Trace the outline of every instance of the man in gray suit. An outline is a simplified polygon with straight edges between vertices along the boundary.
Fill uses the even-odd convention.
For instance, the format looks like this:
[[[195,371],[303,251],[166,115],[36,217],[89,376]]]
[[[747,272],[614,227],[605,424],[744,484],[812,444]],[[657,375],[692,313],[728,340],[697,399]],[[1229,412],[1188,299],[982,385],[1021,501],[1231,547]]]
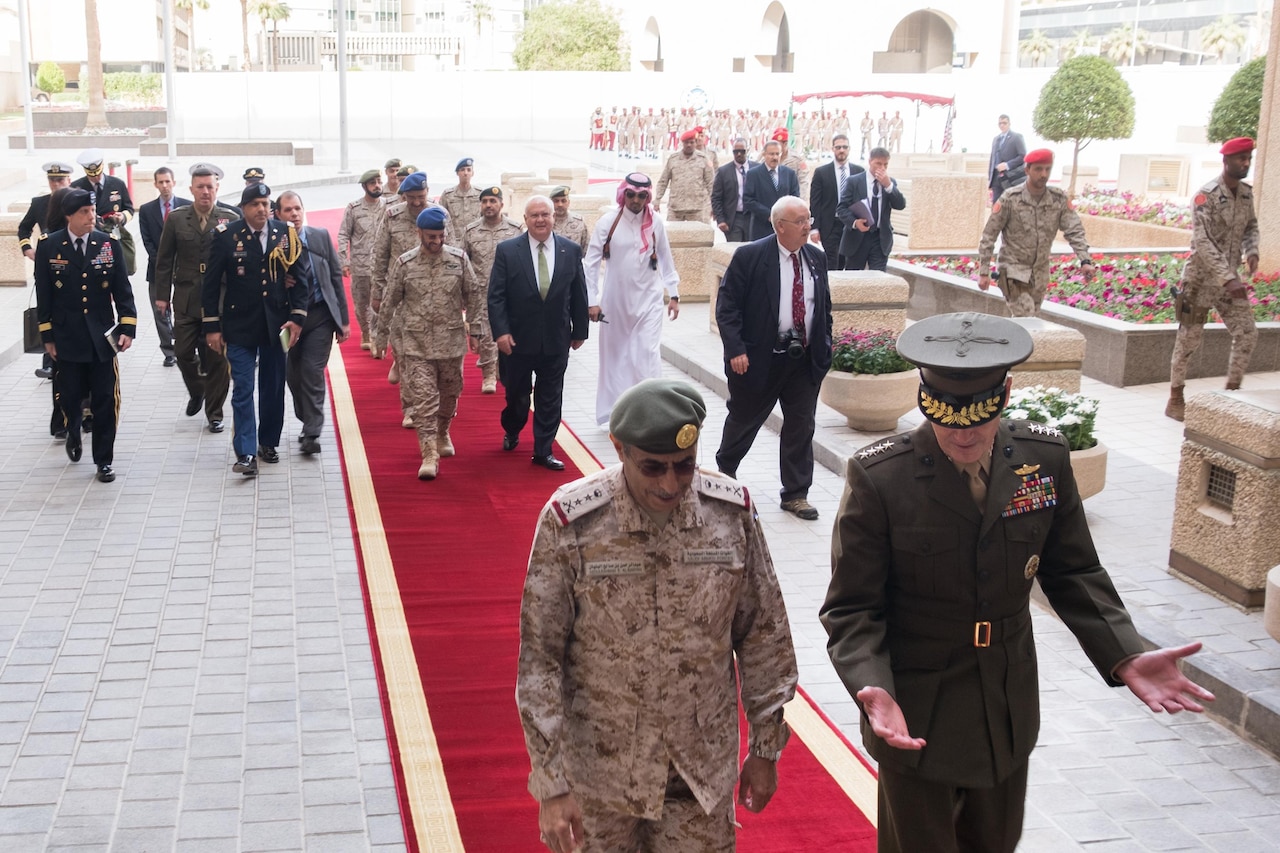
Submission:
[[[991,200],[993,204],[999,199],[1003,192],[1024,181],[1026,177],[1023,159],[1027,151],[1023,137],[1020,133],[1011,131],[1009,116],[1001,114],[998,121],[1000,132],[993,140],[989,164],[989,187],[991,191]]]
[[[294,287],[308,288],[307,315],[300,335],[288,352],[286,378],[292,396],[295,415],[303,424],[299,439],[301,452],[309,456],[320,452],[319,436],[324,423],[326,385],[324,373],[335,337],[339,343],[346,341],[350,333],[347,301],[341,272],[342,268],[327,230],[304,225],[304,207],[299,194],[288,190],[277,198],[279,218],[294,225],[305,248],[299,266],[306,281],[292,276],[286,281]]]

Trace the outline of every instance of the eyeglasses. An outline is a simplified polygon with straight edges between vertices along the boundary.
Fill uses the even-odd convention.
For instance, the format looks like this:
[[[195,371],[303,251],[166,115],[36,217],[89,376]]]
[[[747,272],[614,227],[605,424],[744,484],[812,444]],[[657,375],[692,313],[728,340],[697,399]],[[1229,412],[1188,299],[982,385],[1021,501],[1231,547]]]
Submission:
[[[799,220],[779,219],[778,221],[783,223],[794,224],[800,226],[813,224],[815,220],[813,217],[809,217],[807,221],[803,220]]]
[[[835,145],[833,150],[849,150],[850,146],[848,145]]]
[[[684,459],[668,463],[659,461],[654,459],[632,460],[642,475],[646,477],[655,479],[665,476],[670,468],[678,477],[691,475],[697,470],[697,458],[692,456]]]
[[[633,199],[638,197],[644,200],[648,200],[651,194],[647,191],[640,191],[626,190],[624,193],[626,199]]]

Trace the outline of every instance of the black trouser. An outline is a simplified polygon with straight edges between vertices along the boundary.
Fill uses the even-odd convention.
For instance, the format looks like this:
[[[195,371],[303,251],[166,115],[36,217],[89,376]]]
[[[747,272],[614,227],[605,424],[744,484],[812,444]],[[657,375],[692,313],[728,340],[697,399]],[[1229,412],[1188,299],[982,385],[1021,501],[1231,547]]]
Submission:
[[[922,779],[885,762],[880,763],[878,791],[878,853],[915,853],[920,850],[935,853],[1013,853],[1022,831],[1029,764],[1025,761],[1007,778],[992,788],[964,788]]]
[[[533,456],[548,456],[552,454],[552,446],[561,421],[563,383],[570,353],[566,351],[561,353],[532,355],[511,354],[504,359],[503,374],[506,404],[501,416],[501,425],[508,435],[518,435],[528,420],[531,395],[534,404],[533,435]]]
[[[781,403],[783,422],[780,438],[779,457],[782,501],[806,497],[813,480],[815,415],[820,383],[813,380],[810,357],[807,351],[804,357],[796,359],[782,353],[773,353],[765,386],[759,389],[747,388],[744,377],[730,371],[726,374],[730,397],[727,402],[728,414],[722,432],[722,441],[715,458],[720,471],[735,476],[740,463],[750,449],[757,434],[776,404]]]
[[[855,249],[846,259],[845,269],[858,271],[866,269],[886,271],[888,258],[882,247],[878,228],[874,228],[864,234]]]
[[[319,437],[324,421],[326,385],[324,373],[332,348],[335,335],[341,331],[324,304],[314,304],[310,308],[299,338],[289,350],[287,359],[286,378],[293,400],[294,413],[302,425],[302,434],[309,437]]]
[[[83,416],[81,402],[84,387],[89,389],[90,410],[93,417],[92,446],[93,462],[97,465],[111,465],[113,461],[113,449],[120,403],[117,360],[113,358],[109,361],[75,362],[59,361],[56,377],[59,399],[69,435],[79,436]]]

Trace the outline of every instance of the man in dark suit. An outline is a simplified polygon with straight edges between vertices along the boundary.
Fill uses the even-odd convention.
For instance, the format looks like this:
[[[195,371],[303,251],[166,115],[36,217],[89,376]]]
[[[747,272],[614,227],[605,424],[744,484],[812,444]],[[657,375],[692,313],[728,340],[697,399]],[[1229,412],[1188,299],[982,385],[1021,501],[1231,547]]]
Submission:
[[[164,355],[164,366],[171,367],[177,363],[174,349],[172,311],[171,303],[163,312],[155,303],[160,299],[154,282],[157,255],[164,224],[173,210],[192,203],[189,199],[178,197],[174,194],[175,179],[173,171],[167,167],[161,167],[154,172],[153,183],[159,194],[157,198],[140,206],[138,213],[139,228],[143,244],[148,256],[146,279],[161,350]]]
[[[44,237],[38,243],[35,262],[35,286],[39,328],[46,351],[57,363],[56,381],[67,432],[65,451],[73,463],[82,456],[81,431],[83,389],[88,389],[94,425],[92,433],[92,451],[98,480],[107,484],[115,479],[112,463],[119,407],[119,382],[116,352],[128,349],[136,333],[137,317],[120,243],[94,227],[95,213],[90,192],[73,188],[60,201],[68,226]]]
[[[832,146],[834,160],[814,170],[810,191],[810,207],[814,221],[811,231],[811,238],[820,242],[826,254],[828,270],[844,268],[839,250],[845,226],[835,215],[841,193],[851,176],[865,172],[862,166],[850,162],[850,142],[848,136],[842,133],[834,135]]]
[[[716,305],[716,318],[723,345],[729,393],[728,412],[716,458],[719,470],[733,477],[775,404],[781,403],[783,418],[780,444],[781,508],[806,520],[817,519],[818,511],[806,500],[813,478],[815,415],[820,385],[832,361],[832,314],[825,253],[816,245],[807,244],[811,219],[807,205],[800,198],[784,197],[775,203],[770,215],[776,234],[743,246],[735,252],[719,288]]]
[[[34,260],[36,252],[32,235],[38,225],[41,234],[47,233],[49,203],[53,193],[69,185],[72,167],[68,164],[56,160],[44,164],[41,168],[46,174],[50,194],[33,197],[28,210],[20,222],[17,231],[20,250],[27,259]],[[35,369],[35,375],[42,379],[53,379],[53,359],[45,352],[41,368]],[[60,420],[59,412],[55,406],[55,417]],[[62,428],[55,426],[55,432]]]
[[[1008,369],[1032,355],[1030,334],[1012,320],[973,313],[930,316],[910,327],[898,340],[898,352],[921,368],[919,407],[926,420],[913,431],[867,447],[851,457],[833,540],[833,575],[820,617],[829,635],[829,658],[861,710],[864,744],[879,763],[879,851],[1013,851],[1021,834],[1029,757],[1039,729],[1039,689],[1029,600],[1035,580],[1108,686],[1126,685],[1152,711],[1197,711],[1214,696],[1182,675],[1177,661],[1199,649],[1199,643],[1147,652],[1094,548],[1062,433],[1045,425],[1000,419],[1010,388]]]
[[[728,242],[747,242],[750,217],[744,206],[744,187],[746,176],[752,165],[747,161],[747,141],[740,137],[733,141],[733,160],[718,169],[715,174],[711,196],[711,205],[714,218],[720,231],[725,234]]]
[[[237,458],[232,470],[247,476],[257,476],[259,458],[271,464],[279,461],[277,449],[283,427],[286,351],[295,343],[307,317],[307,288],[286,286],[286,274],[301,278],[302,245],[293,226],[270,218],[271,191],[265,183],[247,185],[241,195],[242,220],[216,228],[202,287],[203,329],[210,349],[224,354],[230,366],[234,431],[233,445]],[[255,364],[260,382],[258,411],[261,423],[254,417]]]
[[[290,277],[292,288],[303,287],[307,294],[307,314],[298,339],[288,351],[286,377],[293,400],[294,413],[303,426],[299,438],[301,452],[309,456],[320,452],[319,436],[324,423],[326,386],[324,374],[335,338],[340,344],[349,338],[350,325],[341,265],[327,229],[303,225],[305,213],[301,197],[294,191],[285,191],[276,199],[278,211],[283,221],[294,226],[301,240],[303,251],[298,264],[300,274]]]
[[[1010,131],[1010,116],[1001,114],[998,121],[1000,132],[993,140],[989,165],[989,183],[992,204],[998,200],[1004,191],[1020,183],[1025,180],[1024,160],[1026,148],[1023,136],[1019,133]]]
[[[498,244],[489,280],[488,302],[490,330],[504,361],[501,369],[507,402],[500,419],[504,430],[503,450],[510,451],[517,447],[520,433],[528,419],[531,394],[535,405],[532,463],[558,472],[566,466],[551,453],[561,419],[563,382],[570,349],[579,349],[588,337],[588,304],[580,245],[554,233],[553,202],[544,196],[532,196],[525,205],[524,217],[527,233]]]
[[[754,241],[766,238],[774,234],[770,220],[770,212],[775,202],[785,196],[799,197],[800,191],[798,176],[794,170],[781,164],[782,151],[780,142],[771,139],[762,149],[762,162],[748,170],[744,183],[744,209],[751,216],[749,238]]]
[[[102,149],[94,148],[82,152],[77,161],[84,168],[85,176],[71,183],[72,187],[84,189],[93,194],[97,217],[97,227],[118,239],[121,245],[128,275],[132,275],[136,270],[136,251],[132,236],[126,227],[135,214],[135,209],[126,183],[113,175],[104,174],[105,153]]]
[[[886,270],[888,257],[893,247],[892,210],[903,210],[907,203],[896,183],[887,173],[890,155],[887,149],[879,147],[872,149],[868,161],[868,171],[851,177],[848,181],[837,205],[835,215],[845,226],[839,250],[844,259],[844,270]]]

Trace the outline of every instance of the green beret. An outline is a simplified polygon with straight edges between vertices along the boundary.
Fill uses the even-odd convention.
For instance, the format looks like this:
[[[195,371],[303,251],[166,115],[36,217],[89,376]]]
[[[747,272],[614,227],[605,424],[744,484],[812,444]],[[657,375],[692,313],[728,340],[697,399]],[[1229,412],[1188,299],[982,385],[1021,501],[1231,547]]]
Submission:
[[[362,185],[379,178],[382,176],[382,171],[375,169],[369,169],[362,174],[358,182]]]
[[[548,196],[553,199],[560,197],[568,197],[571,189],[567,186],[561,185],[553,188]]]
[[[392,158],[388,159],[384,165],[384,169],[389,169],[394,168],[399,169],[402,164],[400,158]]]
[[[503,197],[501,188],[497,186],[483,188],[480,193],[480,198],[482,199],[490,197],[498,198],[500,201]]]
[[[399,167],[396,174],[400,178],[405,178],[417,171],[418,171],[417,167],[412,165],[406,164]]]
[[[670,454],[690,449],[696,444],[706,413],[706,406],[700,394],[688,383],[667,379],[649,379],[641,382],[624,392],[615,403],[610,416],[610,433],[625,445],[635,447],[647,453]]]

